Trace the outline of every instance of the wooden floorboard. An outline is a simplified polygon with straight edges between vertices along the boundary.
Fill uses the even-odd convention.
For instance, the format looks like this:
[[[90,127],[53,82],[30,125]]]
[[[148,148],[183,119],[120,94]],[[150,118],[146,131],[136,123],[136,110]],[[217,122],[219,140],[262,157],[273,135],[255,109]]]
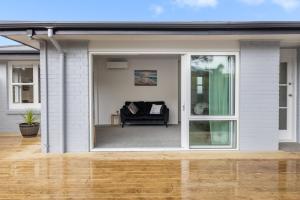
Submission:
[[[40,149],[40,137],[35,138],[9,137],[0,137],[0,199],[106,199],[223,199],[248,199],[289,199],[300,200],[300,153],[277,152],[273,153],[265,152],[256,153],[242,152],[116,152],[67,153],[63,155],[59,154],[41,154]]]

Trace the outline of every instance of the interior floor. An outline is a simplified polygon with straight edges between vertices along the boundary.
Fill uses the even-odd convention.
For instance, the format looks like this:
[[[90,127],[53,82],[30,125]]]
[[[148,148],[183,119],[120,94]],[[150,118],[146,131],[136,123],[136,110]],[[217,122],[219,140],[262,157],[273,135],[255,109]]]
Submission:
[[[283,143],[279,143],[279,149],[283,151],[290,152],[300,152],[300,145],[299,143],[291,142],[281,142]]]
[[[96,131],[96,148],[178,148],[181,146],[181,142],[180,125],[169,125],[167,129],[165,126],[157,125],[127,125],[123,128],[120,126],[101,126],[99,125],[95,127]]]

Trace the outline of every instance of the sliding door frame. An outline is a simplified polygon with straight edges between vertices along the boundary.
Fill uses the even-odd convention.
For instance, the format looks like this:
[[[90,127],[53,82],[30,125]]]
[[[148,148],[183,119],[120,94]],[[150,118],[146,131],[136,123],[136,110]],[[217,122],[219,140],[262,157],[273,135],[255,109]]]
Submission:
[[[185,110],[185,121],[184,119],[186,138],[183,140],[187,143],[183,144],[186,149],[190,149],[189,138],[189,122],[192,121],[235,121],[236,125],[236,138],[231,138],[233,142],[235,140],[236,144],[234,148],[230,146],[223,146],[219,148],[215,145],[208,146],[208,145],[199,146],[199,149],[191,149],[194,150],[225,150],[223,149],[230,150],[239,150],[239,78],[240,60],[240,56],[239,52],[225,52],[219,52],[190,52],[184,55],[183,58],[185,62],[184,65],[185,65],[186,87]],[[234,103],[235,111],[234,115],[230,116],[211,116],[207,115],[203,116],[192,116],[191,113],[191,55],[216,56],[235,56],[235,90]],[[230,135],[233,137],[233,134]]]
[[[99,148],[95,147],[96,140],[94,120],[94,80],[93,78],[94,66],[93,60],[94,56],[99,55],[154,55],[152,54],[161,55],[177,55],[179,56],[186,55],[186,52],[180,52],[182,51],[174,52],[160,52],[142,51],[138,52],[126,51],[90,51],[89,54],[89,107],[90,111],[89,118],[90,128],[89,132],[90,144],[90,151],[94,152],[97,151],[103,152],[112,151],[110,152],[119,151],[174,151],[187,150],[187,147],[184,146],[183,141],[182,139],[187,137],[186,136],[187,132],[181,132],[181,147],[174,147],[168,148],[170,147],[162,148]],[[186,68],[185,63],[181,62],[181,72],[183,72]],[[181,90],[181,96],[178,96],[178,98],[181,98],[181,102],[183,102],[186,100],[181,97],[183,97],[182,93],[183,91]],[[182,111],[181,116],[181,120],[184,121],[185,115]],[[182,84],[186,86],[185,81],[181,81],[181,88],[182,90]],[[183,107],[179,108],[177,109],[183,109],[181,108]],[[183,130],[181,127],[181,131]]]

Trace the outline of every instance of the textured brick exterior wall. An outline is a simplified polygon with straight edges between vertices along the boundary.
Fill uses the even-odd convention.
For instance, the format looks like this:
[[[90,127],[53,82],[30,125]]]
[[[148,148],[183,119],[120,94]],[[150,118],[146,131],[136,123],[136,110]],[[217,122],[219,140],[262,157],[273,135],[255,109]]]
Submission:
[[[84,152],[89,151],[89,98],[88,100],[89,82],[88,47],[88,42],[80,41],[70,41],[66,42],[60,42],[65,52],[65,99],[66,105],[65,124],[66,128],[65,137],[65,148],[67,152]],[[48,76],[45,76],[45,66],[42,64],[41,75],[41,85],[44,90],[42,91],[42,131],[48,131],[49,137],[49,152],[61,152],[61,122],[62,124],[61,108],[62,101],[61,94],[61,73],[60,58],[59,54],[53,46],[48,42],[47,55]],[[48,80],[48,108],[46,108],[46,94],[45,90],[46,84],[46,80]],[[44,63],[44,56],[42,56],[46,48],[42,45],[41,52],[41,64]],[[45,134],[42,134],[43,147],[45,148]],[[43,111],[48,109],[48,116]],[[48,128],[47,130],[46,123],[48,119]]]
[[[278,90],[279,76],[280,51],[279,42],[268,42],[256,41],[246,42],[241,42],[241,55],[240,78],[240,150],[261,151],[271,151],[278,150],[279,135],[278,128],[279,88]]]

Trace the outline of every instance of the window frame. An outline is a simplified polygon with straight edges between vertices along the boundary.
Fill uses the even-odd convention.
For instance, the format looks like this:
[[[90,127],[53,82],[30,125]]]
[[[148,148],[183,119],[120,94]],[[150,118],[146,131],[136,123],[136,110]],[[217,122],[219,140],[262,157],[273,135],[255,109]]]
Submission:
[[[231,52],[221,51],[219,52],[194,52],[186,54],[187,58],[187,66],[188,64],[187,71],[188,76],[187,85],[187,113],[187,124],[186,122],[187,129],[187,133],[188,149],[228,149],[239,150],[239,79],[240,73],[239,75],[240,63],[240,52]],[[204,56],[235,56],[235,69],[234,92],[235,90],[234,97],[234,111],[235,111],[233,115],[193,115],[191,111],[191,94],[192,96],[191,89],[191,56],[197,56],[199,55]],[[231,139],[232,145],[224,145],[220,146],[212,145],[203,145],[195,146],[191,147],[189,140],[190,132],[190,121],[231,121],[235,122],[236,132],[231,135],[232,141]],[[235,134],[235,137],[232,135]]]
[[[37,61],[9,61],[8,64],[8,107],[9,111],[25,111],[29,109],[40,111],[41,105],[39,102],[39,62]],[[15,85],[32,85],[33,87],[33,103],[13,103],[13,86],[17,86]],[[21,66],[24,65],[24,68],[32,68],[33,70],[33,83],[13,83],[12,75],[13,71],[13,69],[17,66]]]

